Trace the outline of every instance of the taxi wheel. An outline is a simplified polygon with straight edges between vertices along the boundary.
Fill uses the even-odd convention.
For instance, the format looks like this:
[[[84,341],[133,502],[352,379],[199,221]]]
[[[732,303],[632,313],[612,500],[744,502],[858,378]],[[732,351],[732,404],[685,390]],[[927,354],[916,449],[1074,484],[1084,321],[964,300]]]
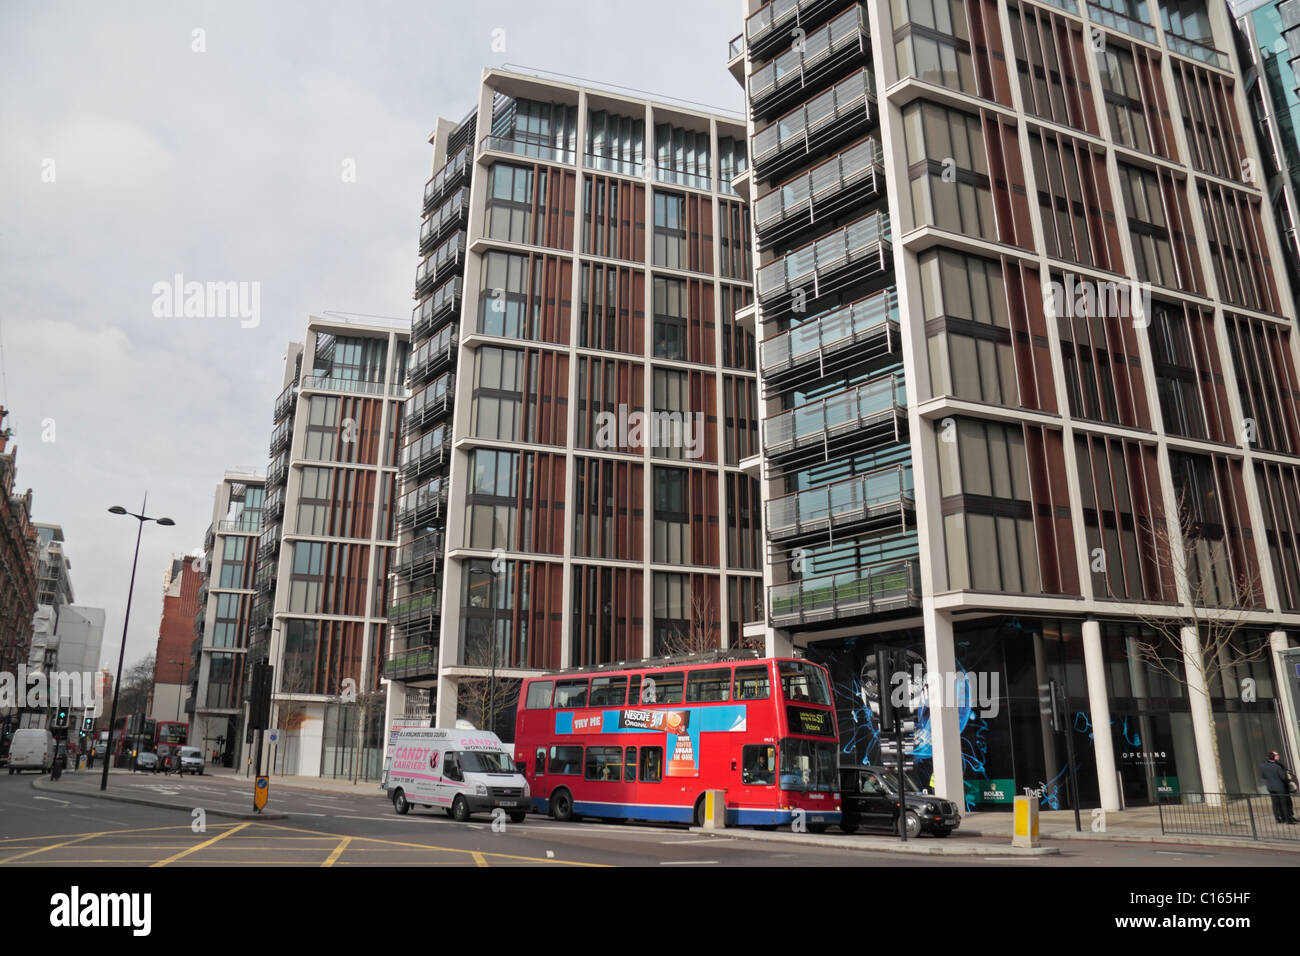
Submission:
[[[915,839],[920,833],[921,825],[920,820],[916,813],[908,810],[905,815],[906,834],[908,839]]]
[[[467,802],[463,796],[457,796],[454,800],[451,809],[451,815],[456,822],[462,823],[467,822],[470,818],[470,810]]]
[[[393,798],[393,802],[395,810],[399,815],[404,815],[408,813],[411,807],[402,789],[398,788],[395,792]]]
[[[847,834],[855,834],[859,828],[860,824],[856,817],[844,815],[839,824],[840,829]]]

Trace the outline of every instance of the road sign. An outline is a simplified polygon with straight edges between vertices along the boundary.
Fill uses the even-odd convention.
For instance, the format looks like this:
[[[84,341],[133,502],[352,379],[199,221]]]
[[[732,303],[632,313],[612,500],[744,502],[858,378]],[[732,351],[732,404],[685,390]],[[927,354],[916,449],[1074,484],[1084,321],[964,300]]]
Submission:
[[[270,743],[275,744],[278,742],[278,731],[272,731],[269,737]]]
[[[265,776],[256,777],[254,797],[254,805],[255,811],[260,813],[265,806],[269,797],[269,778]]]

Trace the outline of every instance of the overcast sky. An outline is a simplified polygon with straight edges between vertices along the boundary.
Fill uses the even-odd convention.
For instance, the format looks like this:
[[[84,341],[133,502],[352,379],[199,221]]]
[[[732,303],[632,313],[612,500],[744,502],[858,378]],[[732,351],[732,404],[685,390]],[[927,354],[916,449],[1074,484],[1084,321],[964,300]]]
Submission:
[[[5,0],[0,5],[0,393],[18,449],[17,488],[34,488],[34,519],[63,525],[77,603],[107,608],[103,659],[116,669],[136,522],[106,513],[116,503],[136,511],[147,489],[150,515],[173,517],[177,528],[145,527],[127,648],[127,665],[154,651],[161,611],[161,580],[173,554],[200,549],[223,469],[244,465],[264,467],[287,341],[301,340],[307,316],[330,310],[409,319],[423,186],[431,173],[430,133],[439,115],[458,120],[473,106],[482,68],[507,64],[547,70],[732,110],[744,108],[741,89],[725,70],[727,41],[741,31],[739,0],[459,2],[58,2]],[[178,274],[187,280],[260,283],[260,321],[154,317],[154,285]],[[355,164],[355,182],[344,182],[345,161]]]

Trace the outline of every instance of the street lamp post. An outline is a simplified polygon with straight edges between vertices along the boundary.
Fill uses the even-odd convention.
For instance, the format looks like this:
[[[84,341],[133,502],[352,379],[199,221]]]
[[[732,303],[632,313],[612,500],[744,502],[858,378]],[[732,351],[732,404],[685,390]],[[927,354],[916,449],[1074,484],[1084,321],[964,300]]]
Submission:
[[[184,662],[176,660],[170,660],[171,664],[177,665],[178,669],[178,689],[177,712],[176,722],[180,722],[181,716],[181,699],[183,694]]]
[[[148,500],[146,492],[140,513],[131,513],[121,506],[113,506],[108,512],[117,515],[128,515],[138,520],[138,528],[126,608],[124,618],[123,634],[109,724],[109,745],[106,749],[100,788],[103,792],[107,786],[112,746],[112,737],[115,726],[117,710],[120,697],[120,691],[131,605],[143,524],[147,521],[153,521],[162,526],[174,526],[174,521],[169,518],[150,518],[143,513]]]
[[[488,729],[495,734],[495,675],[497,630],[496,626],[497,620],[496,587],[497,571],[493,568],[471,567],[470,574],[482,574],[490,576],[492,582],[489,597],[492,611],[491,620],[490,657],[489,708],[488,718],[491,725]]]

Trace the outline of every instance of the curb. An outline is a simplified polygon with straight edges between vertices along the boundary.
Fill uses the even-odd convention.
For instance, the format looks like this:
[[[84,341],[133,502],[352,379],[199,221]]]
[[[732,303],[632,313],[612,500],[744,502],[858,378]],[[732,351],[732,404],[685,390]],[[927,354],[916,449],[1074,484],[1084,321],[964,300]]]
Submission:
[[[898,842],[847,842],[849,838],[830,838],[809,834],[759,832],[730,828],[719,830],[692,826],[689,832],[722,838],[735,838],[766,842],[791,843],[807,846],[815,846],[864,852],[882,852],[909,855],[940,856],[1002,857],[1013,856],[1039,857],[1061,854],[1058,847],[1023,848],[1009,846],[964,846],[959,842],[927,841],[924,845],[911,840],[905,844]]]
[[[1126,833],[1098,833],[1069,831],[1048,833],[1040,830],[1040,839],[1049,840],[1120,842],[1178,846],[1194,846],[1224,848],[1270,850],[1300,854],[1300,845],[1275,841],[1245,840],[1211,836]],[[1009,839],[1008,833],[973,830],[966,831],[968,835],[1004,839]]]
[[[32,781],[32,788],[39,790],[64,794],[88,797],[122,803],[187,812],[187,808],[178,804],[155,800],[98,792],[89,792],[78,789],[69,791],[50,785],[49,781],[39,779]],[[245,821],[288,820],[290,815],[280,812],[242,813],[220,810],[209,810],[205,809],[205,815]]]

